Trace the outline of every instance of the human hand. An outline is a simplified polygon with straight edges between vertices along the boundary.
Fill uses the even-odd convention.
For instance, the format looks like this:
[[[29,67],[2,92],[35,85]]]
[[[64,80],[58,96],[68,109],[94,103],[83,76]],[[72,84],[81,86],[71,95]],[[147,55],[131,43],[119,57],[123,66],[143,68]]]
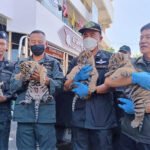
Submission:
[[[146,72],[134,72],[133,74],[132,72],[131,79],[132,77],[132,82],[133,84],[137,84],[145,89],[150,90],[150,73]]]
[[[40,74],[35,70],[30,79],[30,80],[34,80],[40,82]]]
[[[47,75],[45,82],[45,86],[46,84],[48,86],[50,83],[50,79]]]
[[[134,104],[132,100],[124,98],[119,98],[118,100],[123,104],[118,104],[118,107],[124,110],[124,112],[126,112],[128,114],[134,114],[135,113],[134,108]]]
[[[74,80],[75,82],[88,79],[90,75],[90,73],[93,69],[94,68],[90,65],[84,65],[86,66],[82,67],[80,71],[75,75]]]
[[[75,85],[75,88],[71,90],[76,94],[81,98],[88,96],[89,88],[88,86],[82,83],[78,82],[74,82],[73,85],[74,87]]]
[[[3,102],[5,102],[7,100],[6,96],[0,96],[0,103]]]

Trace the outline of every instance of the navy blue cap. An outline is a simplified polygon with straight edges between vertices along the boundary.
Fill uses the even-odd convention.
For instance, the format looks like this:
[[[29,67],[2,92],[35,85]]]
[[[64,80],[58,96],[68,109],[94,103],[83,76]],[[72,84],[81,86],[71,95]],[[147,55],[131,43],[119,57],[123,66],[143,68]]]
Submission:
[[[124,45],[120,47],[119,52],[130,52],[131,54],[131,50],[129,46],[125,45]]]
[[[97,31],[101,33],[101,29],[102,30],[100,25],[92,21],[90,21],[86,23],[79,31],[82,35],[86,30],[93,30]]]
[[[4,31],[0,31],[0,39],[8,40],[8,36],[6,32]]]

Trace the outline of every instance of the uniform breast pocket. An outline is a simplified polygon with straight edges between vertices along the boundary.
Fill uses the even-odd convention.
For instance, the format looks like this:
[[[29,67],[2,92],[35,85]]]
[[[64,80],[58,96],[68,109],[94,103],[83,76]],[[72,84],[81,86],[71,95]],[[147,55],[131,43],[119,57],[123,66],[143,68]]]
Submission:
[[[11,77],[11,73],[7,73],[3,72],[0,74],[1,78],[0,76],[1,81],[9,81]]]

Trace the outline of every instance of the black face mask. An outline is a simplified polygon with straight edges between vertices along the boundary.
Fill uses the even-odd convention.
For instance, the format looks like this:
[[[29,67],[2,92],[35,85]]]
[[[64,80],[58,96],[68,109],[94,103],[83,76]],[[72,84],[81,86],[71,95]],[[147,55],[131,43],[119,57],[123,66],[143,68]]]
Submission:
[[[36,56],[40,56],[42,53],[43,55],[43,53],[45,49],[44,45],[32,45],[31,48],[32,53]]]

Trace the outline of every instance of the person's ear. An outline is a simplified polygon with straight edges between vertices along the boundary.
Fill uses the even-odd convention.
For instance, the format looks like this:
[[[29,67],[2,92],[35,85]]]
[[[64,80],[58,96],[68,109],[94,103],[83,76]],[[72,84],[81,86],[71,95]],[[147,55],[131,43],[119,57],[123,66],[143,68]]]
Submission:
[[[31,44],[30,38],[28,35],[28,46],[30,49],[31,45],[30,42]]]
[[[48,41],[46,41],[45,46],[45,50],[48,46]]]
[[[7,42],[6,48],[6,52],[8,52],[9,43]]]
[[[103,38],[103,36],[101,34],[99,37],[99,41],[101,42]]]

